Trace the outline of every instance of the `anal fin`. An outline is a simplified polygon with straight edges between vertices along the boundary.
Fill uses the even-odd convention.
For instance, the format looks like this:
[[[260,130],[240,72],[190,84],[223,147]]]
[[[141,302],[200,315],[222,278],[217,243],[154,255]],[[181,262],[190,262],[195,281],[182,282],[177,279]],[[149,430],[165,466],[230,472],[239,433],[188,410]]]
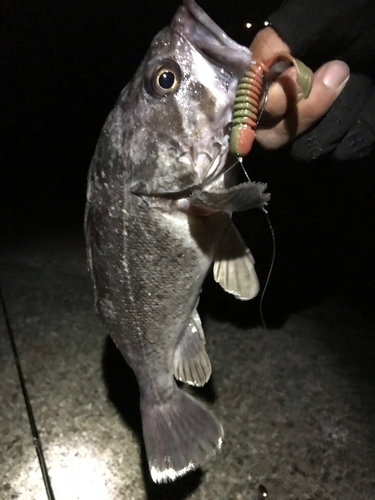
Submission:
[[[255,297],[259,290],[259,282],[254,267],[254,259],[250,251],[232,221],[230,220],[216,251],[213,272],[215,281],[219,283],[224,290],[241,300],[249,300]]]
[[[205,349],[205,338],[200,318],[196,308],[185,331],[181,336],[176,347],[174,355],[174,375],[176,379],[185,383],[196,386],[203,386],[210,378],[212,370],[210,360]]]

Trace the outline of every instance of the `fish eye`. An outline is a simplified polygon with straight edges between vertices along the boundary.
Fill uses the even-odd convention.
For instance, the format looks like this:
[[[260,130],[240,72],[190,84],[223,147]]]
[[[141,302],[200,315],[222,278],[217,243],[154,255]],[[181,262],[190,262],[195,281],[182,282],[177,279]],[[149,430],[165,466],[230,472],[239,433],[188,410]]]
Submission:
[[[164,96],[169,94],[174,93],[178,90],[181,78],[181,74],[179,66],[173,61],[164,61],[156,67],[152,73],[150,84],[152,92],[157,96]]]
[[[157,83],[161,88],[165,90],[169,90],[173,88],[175,84],[176,78],[173,72],[169,71],[163,69],[158,75],[157,78]]]

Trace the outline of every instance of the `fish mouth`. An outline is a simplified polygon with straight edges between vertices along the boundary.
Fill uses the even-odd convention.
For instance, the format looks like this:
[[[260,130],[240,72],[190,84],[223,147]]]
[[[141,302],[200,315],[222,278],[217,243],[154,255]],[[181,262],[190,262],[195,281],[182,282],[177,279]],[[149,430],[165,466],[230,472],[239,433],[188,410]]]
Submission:
[[[223,168],[215,172],[215,168],[211,166],[212,174],[208,176],[208,181],[194,185],[179,191],[148,194],[139,194],[150,208],[157,208],[171,212],[179,211],[194,217],[205,217],[224,212],[231,213],[245,211],[258,207],[263,208],[267,205],[270,198],[270,194],[265,192],[268,185],[261,183],[249,181],[226,187],[220,178],[229,170],[227,168]]]
[[[192,172],[192,176],[185,178],[191,182],[185,182],[183,175],[179,178],[177,177],[174,183],[177,189],[154,189],[146,183],[141,181],[135,182],[131,188],[131,193],[135,195],[147,198],[156,198],[174,200],[189,197],[193,191],[203,191],[223,176],[228,169],[228,145],[221,142],[215,139],[209,152],[206,148],[200,148],[195,145],[185,148],[178,154],[176,154],[175,161],[180,164],[183,170],[187,172]],[[170,148],[177,153],[176,148]],[[178,188],[180,183],[181,189]]]
[[[185,0],[183,4],[178,11],[179,15],[175,17],[175,23],[172,27],[180,32],[195,45],[196,48],[215,64],[224,68],[238,78],[241,78],[250,64],[251,58],[251,52],[247,47],[240,45],[228,36],[206,13],[194,0]]]
[[[221,184],[220,180],[225,174],[229,168],[226,147],[217,151],[216,155],[212,155],[207,152],[197,153],[193,158],[195,158],[195,163],[192,162],[192,157],[191,151],[185,152],[181,154],[181,158],[182,162],[195,167],[200,166],[200,158],[205,160],[210,159],[210,163],[205,168],[205,172],[201,181],[180,190],[165,192],[152,192],[146,193],[142,190],[132,189],[132,193],[143,198],[150,207],[156,207],[183,212],[189,215],[202,217],[212,215],[225,210],[224,206],[216,207],[201,201],[196,202],[197,193],[199,199],[199,193],[209,193],[208,189],[217,181]],[[223,193],[227,192],[224,187]]]
[[[191,216],[204,217],[216,214],[225,211],[230,213],[234,212],[245,211],[258,207],[263,209],[267,205],[270,198],[270,194],[265,192],[268,185],[261,183],[249,181],[227,188],[224,186],[215,186],[215,190],[203,190],[201,185],[184,190],[177,193],[172,193],[168,196],[164,194],[160,196],[149,199],[149,205],[154,207],[163,208],[168,208],[168,210],[183,212]]]

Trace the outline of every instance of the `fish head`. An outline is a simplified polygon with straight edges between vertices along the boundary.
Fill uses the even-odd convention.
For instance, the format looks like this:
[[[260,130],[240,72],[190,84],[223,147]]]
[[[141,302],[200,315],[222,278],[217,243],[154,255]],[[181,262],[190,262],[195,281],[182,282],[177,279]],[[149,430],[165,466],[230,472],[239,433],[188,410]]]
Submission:
[[[193,0],[187,0],[177,11],[169,27],[165,28],[155,37],[145,58],[132,80],[124,90],[120,100],[124,133],[124,149],[127,153],[126,163],[130,167],[131,191],[136,194],[147,195],[177,193],[195,186],[204,185],[216,178],[223,171],[229,149],[229,138],[233,104],[238,83],[250,64],[251,56],[249,49],[236,43],[225,34]]]

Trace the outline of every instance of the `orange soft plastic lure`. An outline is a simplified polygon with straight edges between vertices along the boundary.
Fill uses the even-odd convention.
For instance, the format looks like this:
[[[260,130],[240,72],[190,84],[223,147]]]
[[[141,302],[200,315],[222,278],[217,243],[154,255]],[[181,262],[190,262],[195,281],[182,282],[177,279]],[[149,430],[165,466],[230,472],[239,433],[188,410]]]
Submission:
[[[255,136],[255,132],[258,122],[258,111],[260,100],[264,85],[264,75],[268,72],[272,65],[281,60],[285,60],[289,61],[295,66],[297,73],[297,83],[301,87],[304,98],[307,98],[311,90],[312,84],[312,72],[304,63],[294,58],[289,53],[281,53],[276,55],[264,62],[252,62],[249,69],[241,80],[238,87],[234,104],[231,135],[231,149],[232,153],[238,156],[244,157],[250,152]]]

